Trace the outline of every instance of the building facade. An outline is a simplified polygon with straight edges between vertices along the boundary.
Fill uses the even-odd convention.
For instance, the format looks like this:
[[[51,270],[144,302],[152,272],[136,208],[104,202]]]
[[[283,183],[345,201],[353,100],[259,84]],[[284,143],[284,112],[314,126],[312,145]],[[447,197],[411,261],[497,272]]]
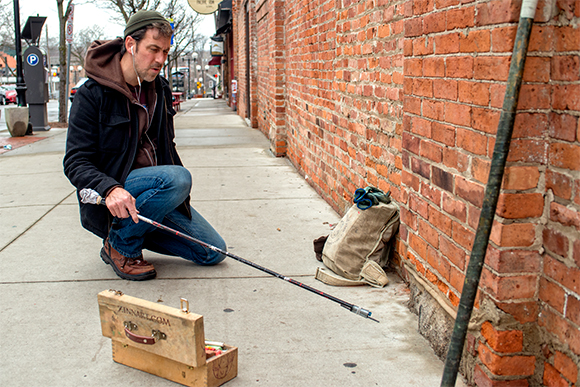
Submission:
[[[237,112],[269,138],[273,154],[287,157],[323,198],[342,216],[350,206],[354,189],[371,185],[390,192],[400,207],[402,221],[392,263],[411,288],[413,309],[420,310],[419,327],[440,357],[445,355],[479,218],[499,121],[522,0],[324,0],[302,1],[266,0],[234,0],[232,5],[233,77],[238,83]],[[477,386],[579,386],[580,340],[580,177],[580,4],[573,0],[540,0],[536,11],[506,171],[460,371]]]

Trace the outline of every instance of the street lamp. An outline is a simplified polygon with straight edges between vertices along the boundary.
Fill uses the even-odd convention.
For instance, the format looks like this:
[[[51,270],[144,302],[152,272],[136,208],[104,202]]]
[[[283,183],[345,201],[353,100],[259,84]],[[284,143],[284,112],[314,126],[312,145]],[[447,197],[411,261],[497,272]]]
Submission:
[[[83,68],[83,67],[79,65],[76,67],[75,76],[75,84],[78,83],[80,76],[80,74]]]
[[[188,66],[188,89],[187,98],[189,98],[191,93],[191,69],[190,62],[193,57],[194,62],[197,62],[197,58],[198,54],[195,52],[191,52],[187,58]]]

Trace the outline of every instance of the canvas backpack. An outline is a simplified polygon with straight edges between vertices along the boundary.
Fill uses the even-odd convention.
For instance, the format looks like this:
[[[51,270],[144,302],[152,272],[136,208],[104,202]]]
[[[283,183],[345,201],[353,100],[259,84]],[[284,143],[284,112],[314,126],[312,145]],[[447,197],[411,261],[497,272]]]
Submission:
[[[329,270],[318,267],[315,278],[327,284],[342,286],[362,285],[366,284],[376,287],[383,287],[388,283],[388,279],[383,269],[387,264],[392,240],[398,229],[400,221],[398,206],[391,201],[390,196],[373,187],[368,187],[363,190],[359,189],[355,193],[355,204],[351,207],[324,241],[324,237],[315,240],[314,244],[319,253],[322,244],[321,260]]]

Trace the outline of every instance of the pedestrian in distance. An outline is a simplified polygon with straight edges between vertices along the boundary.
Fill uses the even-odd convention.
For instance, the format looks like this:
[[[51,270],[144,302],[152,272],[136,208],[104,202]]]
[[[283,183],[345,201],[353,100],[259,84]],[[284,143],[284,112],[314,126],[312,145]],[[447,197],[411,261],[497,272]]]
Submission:
[[[104,240],[100,255],[104,262],[110,265],[119,277],[130,280],[147,280],[156,277],[155,267],[143,258],[142,249],[184,258],[200,265],[215,265],[224,259],[225,255],[165,232],[137,219],[139,214],[225,250],[226,246],[222,237],[190,204],[191,176],[180,160],[174,141],[174,112],[169,82],[159,74],[167,58],[171,45],[172,28],[169,22],[156,11],[138,11],[128,21],[122,38],[109,41],[94,41],[88,51],[85,62],[85,70],[89,79],[77,92],[71,107],[64,163],[64,172],[79,193],[82,188],[91,188],[105,198],[106,207],[79,203],[82,226]]]

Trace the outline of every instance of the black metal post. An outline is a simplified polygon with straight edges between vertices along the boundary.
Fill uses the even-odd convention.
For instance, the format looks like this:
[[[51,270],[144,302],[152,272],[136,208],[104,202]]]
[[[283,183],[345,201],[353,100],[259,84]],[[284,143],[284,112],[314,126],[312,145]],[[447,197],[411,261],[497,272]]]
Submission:
[[[19,7],[19,0],[13,0],[14,8],[15,43],[16,56],[17,68],[17,81],[16,85],[17,97],[17,102],[18,106],[26,106],[26,85],[24,80],[23,71],[22,53],[21,36],[20,18]]]
[[[462,357],[464,344],[477,292],[495,212],[503,178],[504,170],[511,140],[525,61],[527,54],[530,33],[537,4],[537,0],[524,0],[511,59],[507,85],[493,152],[488,180],[485,191],[482,209],[468,266],[457,313],[454,329],[452,333],[441,383],[441,387],[455,387],[457,375]]]
[[[191,57],[188,57],[187,59],[188,67],[188,71],[187,75],[188,83],[187,91],[186,100],[189,98],[190,94],[190,69],[191,71],[190,65]]]

